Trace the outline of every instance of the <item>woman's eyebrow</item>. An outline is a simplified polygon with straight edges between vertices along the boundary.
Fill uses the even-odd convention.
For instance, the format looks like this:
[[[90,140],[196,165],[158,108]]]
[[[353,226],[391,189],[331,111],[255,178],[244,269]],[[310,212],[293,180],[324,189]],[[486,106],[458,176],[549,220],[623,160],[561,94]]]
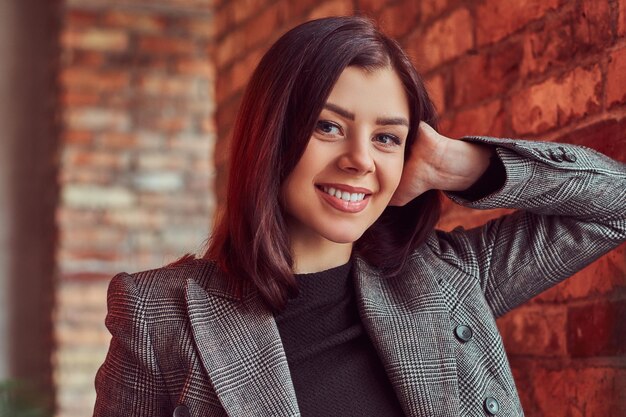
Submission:
[[[324,108],[338,114],[343,117],[354,122],[355,118],[355,114],[337,105],[328,102],[324,104]],[[376,118],[376,124],[384,126],[389,125],[403,125],[409,128],[409,123],[407,119],[402,117],[393,117],[389,118]]]

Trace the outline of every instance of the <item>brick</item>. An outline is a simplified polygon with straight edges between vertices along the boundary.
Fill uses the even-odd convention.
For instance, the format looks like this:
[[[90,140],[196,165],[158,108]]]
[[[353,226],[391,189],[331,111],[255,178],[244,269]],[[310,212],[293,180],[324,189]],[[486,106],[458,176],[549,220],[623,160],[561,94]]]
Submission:
[[[512,96],[511,104],[512,126],[516,133],[522,134],[543,132],[556,127],[565,125],[571,121],[596,112],[600,109],[602,77],[599,66],[596,65],[588,69],[579,67],[559,78],[551,78],[541,83],[529,87]]]
[[[623,400],[623,393],[626,386],[626,370],[608,367],[587,367],[565,368],[554,365],[539,366],[532,360],[521,361],[517,365],[513,359],[512,363],[518,387],[523,386],[520,390],[523,408],[527,416],[574,417],[589,417],[622,416],[626,411],[626,404]]]
[[[498,324],[504,343],[508,355],[531,355],[535,357],[551,357],[558,356],[563,357],[567,356],[567,343],[565,330],[567,321],[567,310],[565,306],[558,306],[532,305],[519,307],[498,320]]]
[[[386,4],[390,2],[390,0],[360,0],[357,2],[358,6],[357,9],[361,11],[366,13],[373,14],[380,11]]]
[[[217,69],[221,69],[232,62],[237,55],[241,55],[244,51],[245,41],[245,36],[243,31],[239,30],[227,34],[219,44],[215,52],[215,61]]]
[[[103,132],[98,136],[98,140],[99,146],[103,149],[115,149],[113,150],[122,149],[126,149],[131,150],[135,148],[138,142],[137,135],[133,133],[117,132]]]
[[[453,102],[456,107],[477,102],[489,97],[507,92],[519,77],[519,68],[523,55],[522,46],[516,42],[510,42],[478,55],[471,55],[463,57],[456,62],[453,72]]]
[[[626,354],[626,346],[624,342],[626,333],[626,300],[608,302],[604,301],[597,303],[574,307],[570,307],[568,314],[567,338],[568,350],[573,357],[620,356]]]
[[[166,28],[167,23],[165,18],[161,16],[117,10],[109,10],[102,16],[102,24],[109,27],[128,29],[140,33],[158,33],[164,31]]]
[[[66,87],[82,91],[97,92],[102,92],[106,91],[127,89],[130,84],[130,74],[126,71],[95,71],[92,69],[86,69],[78,67],[72,67],[61,70],[60,79],[61,83]]]
[[[151,150],[162,150],[166,143],[165,136],[162,132],[157,132],[144,129],[137,129],[134,133],[136,134],[137,140],[135,149],[140,151]]]
[[[101,227],[101,225],[92,224],[85,226],[81,225],[81,228],[72,227],[72,225],[65,225],[60,231],[60,238],[63,248],[99,248],[104,249],[114,247],[123,246],[128,237],[127,232],[117,229]],[[85,210],[84,207],[78,206],[73,209],[77,209]]]
[[[240,0],[236,2],[230,2],[232,7],[233,21],[234,25],[238,25],[255,15],[261,13],[262,9],[267,6],[270,2],[266,0]]]
[[[440,14],[442,12],[447,8],[449,4],[449,0],[432,0],[428,1],[420,1],[421,11],[421,15],[422,21],[425,21]]]
[[[612,34],[609,5],[609,1],[583,0],[580,6],[580,10],[577,10],[577,20],[574,26],[575,37],[579,44],[586,45],[593,49],[601,50],[611,42]]]
[[[178,77],[166,75],[145,75],[139,79],[139,83],[138,84],[141,92],[145,94],[163,96],[193,96],[196,89],[196,85],[193,79],[185,77]]]
[[[287,31],[286,30],[299,24],[307,21],[307,13],[315,6],[319,3],[314,0],[305,0],[307,1],[278,2],[280,18],[284,25],[284,29],[279,32]],[[355,9],[359,8],[355,4]]]
[[[524,34],[523,46],[524,54],[520,70],[521,75],[525,78],[531,74],[543,73],[548,70],[557,67],[561,67],[571,63],[573,54],[575,54],[577,45],[575,43],[572,28],[572,24],[568,20],[554,19],[549,20],[537,30]]]
[[[622,48],[611,53],[608,66],[607,74],[606,97],[607,106],[611,106],[615,104],[621,104],[626,102],[626,48]]]
[[[563,282],[538,296],[533,300],[545,303],[561,303],[572,300],[591,299],[598,299],[611,296],[611,294],[617,294],[626,288],[626,246],[624,244],[601,257]],[[588,131],[601,136],[603,131],[611,135],[609,130],[593,125],[581,131],[581,135]],[[623,133],[619,126],[613,126],[610,130],[622,137]],[[621,139],[622,147],[619,143],[615,146],[620,149],[623,154],[626,140]],[[592,146],[584,141],[571,141],[566,142],[571,143]],[[594,127],[598,127],[599,131],[594,131]]]
[[[156,153],[151,153],[143,152],[137,156],[136,167],[140,170],[178,170],[183,171],[188,166],[189,160],[188,156],[178,154],[158,152]]]
[[[132,208],[134,209],[114,210],[109,210],[104,215],[104,220],[107,225],[116,226],[120,226],[128,230],[135,229],[153,229],[151,228],[161,229],[166,225],[168,216],[165,213],[152,210],[148,210],[144,208]]]
[[[106,281],[108,282],[111,278],[111,274],[105,273],[83,272],[77,273],[69,273],[63,274],[62,278],[63,282],[70,283],[77,282],[81,283],[92,282],[101,282]],[[64,255],[60,255],[65,259],[68,258]],[[66,306],[66,301],[63,305]]]
[[[586,146],[594,149],[616,160],[626,163],[626,137],[624,133],[626,130],[626,117],[621,119],[610,119],[601,121],[567,133],[556,139],[556,141]],[[623,272],[626,280],[626,266]],[[622,249],[626,250],[626,246]]]
[[[208,15],[195,18],[188,18],[182,25],[186,30],[189,35],[194,39],[212,40],[215,36],[215,20],[213,19]]]
[[[127,207],[133,205],[135,201],[135,197],[129,189],[121,187],[102,187],[83,185],[75,185],[67,184],[62,191],[62,204],[72,207],[101,208],[120,207]]]
[[[58,179],[62,186],[69,184],[104,186],[109,186],[115,181],[115,173],[111,171],[100,169],[92,169],[88,167],[81,167],[83,168],[73,167],[75,168],[62,170]]]
[[[130,115],[125,111],[100,108],[78,108],[66,110],[64,120],[67,128],[74,129],[96,130],[103,129],[111,129],[120,131],[127,130],[130,125]]]
[[[437,21],[427,28],[424,33],[417,32],[411,35],[408,40],[408,50],[415,56],[419,57],[415,64],[418,70],[425,72],[436,67],[445,62],[466,53],[473,48],[473,24],[471,16],[467,9],[462,8],[457,10],[444,19]]]
[[[235,63],[232,68],[231,75],[231,80],[229,96],[233,93],[243,89],[247,84],[252,73],[262,58],[263,50],[258,49],[248,54],[244,59],[243,59]]]
[[[215,118],[218,129],[218,137],[225,138],[227,133],[234,125],[235,120],[239,107],[241,100],[241,95],[234,97],[223,103],[219,103],[216,109]]]
[[[187,134],[182,134],[177,136],[169,137],[167,140],[166,149],[174,151],[178,151],[195,155],[206,155],[207,157],[213,153],[215,141],[215,135]]]
[[[66,314],[79,309],[85,311],[85,310],[106,311],[106,299],[108,282],[103,282],[86,284],[82,283],[60,283],[57,295],[57,300],[61,306],[65,307],[63,313]],[[75,295],[80,293],[80,298]]]
[[[67,10],[64,15],[64,24],[66,27],[70,27],[74,29],[83,28],[91,28],[97,25],[97,23],[100,17],[99,13],[93,11],[83,10],[78,10]]]
[[[220,105],[228,100],[235,91],[232,86],[233,84],[233,67],[226,70],[222,70],[219,74],[219,80],[215,84],[215,98],[216,102]]]
[[[190,128],[192,120],[185,116],[162,116],[152,120],[144,126],[155,129],[164,133],[168,133],[172,134],[184,131]]]
[[[76,209],[62,206],[56,210],[55,216],[57,223],[63,227],[70,227],[87,226],[92,225],[100,221],[100,214],[93,211],[84,210],[80,208]]]
[[[67,62],[68,65],[80,67],[97,69],[103,66],[106,60],[106,51],[75,50],[65,50],[63,53],[63,62]]]
[[[62,143],[67,146],[80,145],[87,145],[92,143],[94,139],[94,135],[92,131],[78,130],[64,130],[62,133]]]
[[[377,20],[386,34],[393,38],[398,39],[404,36],[413,29],[418,26],[420,14],[420,2],[410,1],[396,4],[384,8],[378,17]]]
[[[504,128],[504,124],[502,104],[500,100],[494,100],[480,106],[457,112],[450,122],[442,125],[442,132],[446,135],[452,137],[460,137],[470,135],[502,136]]]
[[[435,105],[437,112],[441,114],[446,111],[445,95],[446,97],[445,79],[442,74],[437,74],[425,79],[425,85],[431,99]]]
[[[212,116],[210,117],[206,117],[201,119],[200,125],[201,129],[201,132],[207,134],[212,134],[216,132],[217,130],[215,122],[215,120]]]
[[[74,168],[74,167],[87,166],[94,169],[101,168],[121,170],[121,169],[128,168],[130,163],[129,155],[124,153],[103,152],[77,149],[65,149],[63,156],[63,164],[66,166]]]
[[[92,28],[83,30],[66,30],[61,37],[63,48],[82,49],[100,51],[120,52],[124,51],[128,48],[129,42],[128,34],[120,30],[116,30]]]
[[[528,0],[524,1],[514,0],[489,0],[478,6],[476,12],[476,28],[477,44],[482,45],[498,41],[522,28],[528,23],[536,19],[543,17],[548,11],[555,10],[559,5],[559,0]]]
[[[61,100],[61,104],[65,107],[78,107],[94,105],[100,102],[101,96],[97,93],[91,93],[75,92],[67,91],[62,93]]]
[[[88,248],[84,246],[70,249],[68,248],[60,254],[60,258],[65,263],[72,263],[76,261],[100,261],[111,262],[119,260],[122,256],[120,252],[111,247],[107,248]],[[101,276],[102,274],[90,272],[91,277],[81,276],[80,280],[84,282],[88,278],[93,279],[97,279],[97,276]],[[75,275],[71,278],[78,281],[79,277]],[[107,222],[107,227],[112,225]]]
[[[94,358],[94,353],[91,349],[63,348],[56,357],[57,364],[60,366],[69,365],[78,366],[82,366],[91,364]],[[95,335],[99,338],[104,338],[105,343],[109,342],[110,336],[107,336],[107,332],[106,329],[101,329],[99,325],[97,329],[92,329],[93,333],[90,332],[90,335]],[[63,330],[69,334],[73,334],[73,330],[67,330]],[[102,353],[106,354],[106,349],[99,349]]]
[[[311,10],[307,17],[307,20],[316,19],[331,16],[343,16],[352,15],[354,10],[353,5],[353,1],[349,0],[332,0],[321,3]]]
[[[215,9],[215,14],[213,20],[214,34],[217,40],[221,40],[225,34],[233,30],[235,27],[234,21],[235,21],[234,13],[234,9],[238,3],[232,1],[227,2],[221,7]]]
[[[195,43],[189,39],[173,38],[162,36],[149,35],[140,37],[139,42],[139,47],[140,51],[148,54],[179,55],[190,55],[195,53],[197,48]]]
[[[206,59],[183,58],[178,60],[177,61],[175,67],[177,73],[196,76],[204,77],[210,80],[214,80],[215,76],[215,68],[213,64],[210,60]]]
[[[277,36],[277,28],[282,27],[281,16],[282,8],[279,2],[273,4],[256,15],[246,22],[244,35],[244,46],[246,50],[248,50],[255,46],[268,44],[270,42]]]

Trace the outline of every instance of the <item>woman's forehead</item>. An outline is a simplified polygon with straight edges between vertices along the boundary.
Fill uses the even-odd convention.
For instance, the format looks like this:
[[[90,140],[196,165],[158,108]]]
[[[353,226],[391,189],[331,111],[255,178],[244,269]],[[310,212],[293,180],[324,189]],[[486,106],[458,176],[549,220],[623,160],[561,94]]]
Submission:
[[[361,116],[390,119],[409,119],[409,109],[408,98],[403,84],[400,78],[394,70],[387,67],[372,71],[367,71],[358,67],[351,66],[345,68],[332,88],[324,107],[329,110],[335,109],[337,113],[343,113],[344,117],[353,118]]]

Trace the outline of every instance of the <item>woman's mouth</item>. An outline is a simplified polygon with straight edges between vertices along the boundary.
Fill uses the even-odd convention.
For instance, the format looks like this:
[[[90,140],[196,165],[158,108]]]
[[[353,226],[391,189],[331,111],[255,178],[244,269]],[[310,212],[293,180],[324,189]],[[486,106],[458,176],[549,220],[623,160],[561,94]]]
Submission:
[[[345,201],[349,201],[354,202],[363,200],[365,196],[365,193],[352,193],[331,187],[325,186],[319,186],[323,191],[331,196],[341,199]]]
[[[316,185],[315,187],[324,201],[325,201],[334,208],[341,211],[351,213],[356,213],[362,211],[367,206],[371,194],[367,194],[362,192],[351,192],[330,186],[322,185]]]

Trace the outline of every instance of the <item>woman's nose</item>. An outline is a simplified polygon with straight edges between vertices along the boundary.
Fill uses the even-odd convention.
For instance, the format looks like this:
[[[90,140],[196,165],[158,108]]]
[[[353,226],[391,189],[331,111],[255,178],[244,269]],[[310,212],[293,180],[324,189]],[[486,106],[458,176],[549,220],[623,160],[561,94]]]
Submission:
[[[354,174],[363,174],[375,171],[375,164],[371,152],[369,138],[361,137],[354,137],[347,141],[348,145],[346,150],[341,157],[339,161],[340,168]]]

